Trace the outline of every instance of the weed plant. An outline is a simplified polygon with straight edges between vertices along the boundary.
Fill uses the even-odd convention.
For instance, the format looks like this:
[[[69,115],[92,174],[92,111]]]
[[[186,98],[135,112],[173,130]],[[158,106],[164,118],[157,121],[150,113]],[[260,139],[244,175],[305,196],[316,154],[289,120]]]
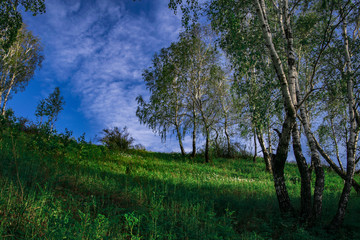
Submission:
[[[299,221],[290,217],[285,218],[279,215],[271,174],[265,172],[265,165],[260,161],[253,163],[252,159],[231,159],[217,158],[210,164],[204,164],[202,157],[192,158],[174,153],[158,153],[132,149],[125,152],[111,151],[104,147],[85,142],[84,138],[74,139],[69,131],[63,134],[54,133],[45,128],[31,128],[21,125],[16,118],[0,119],[0,239],[7,239],[335,239],[360,239],[360,231],[358,221],[360,214],[360,199],[353,191],[344,226],[340,232],[334,235],[328,235],[323,229],[336,211],[338,199],[344,182],[330,170],[326,170],[326,179],[323,216],[317,227],[309,229],[305,226],[299,225]],[[300,178],[295,164],[287,164],[286,170],[287,185],[295,206],[299,209]]]

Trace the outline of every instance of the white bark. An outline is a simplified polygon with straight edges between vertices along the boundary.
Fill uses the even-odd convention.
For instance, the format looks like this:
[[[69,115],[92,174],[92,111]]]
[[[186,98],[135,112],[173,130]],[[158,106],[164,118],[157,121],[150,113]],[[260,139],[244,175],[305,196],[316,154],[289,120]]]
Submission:
[[[354,81],[353,83],[351,60],[349,48],[349,43],[347,33],[347,22],[345,17],[342,27],[344,44],[344,50],[346,63],[347,91],[347,99],[349,119],[350,123],[349,136],[347,143],[347,169],[344,187],[340,198],[337,212],[331,223],[331,228],[337,229],[343,222],[347,206],[350,196],[350,192],[352,187],[353,179],[355,171],[355,158],[356,150],[358,139],[358,132],[355,114],[355,102],[353,88]]]

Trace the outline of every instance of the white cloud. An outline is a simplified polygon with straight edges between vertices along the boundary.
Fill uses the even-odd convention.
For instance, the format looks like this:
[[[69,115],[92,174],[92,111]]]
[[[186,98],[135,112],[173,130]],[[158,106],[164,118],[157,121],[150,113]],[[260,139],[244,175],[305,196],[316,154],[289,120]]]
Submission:
[[[94,121],[101,128],[117,126],[121,127],[126,125],[133,136],[138,142],[153,150],[162,151],[178,151],[177,141],[175,137],[171,140],[171,144],[161,144],[160,138],[145,126],[141,126],[135,114],[137,106],[135,99],[139,94],[148,95],[141,77],[142,70],[150,65],[153,54],[162,48],[169,46],[170,42],[176,40],[181,24],[181,16],[175,16],[172,11],[167,8],[167,1],[152,1],[154,12],[143,11],[139,14],[135,14],[130,10],[126,8],[127,4],[138,4],[141,9],[142,2],[110,1],[99,0],[92,2],[84,1],[48,1],[47,3],[47,13],[43,16],[41,26],[36,26],[38,35],[40,35],[45,46],[46,65],[53,70],[48,73],[55,74],[58,81],[69,81],[68,85],[72,88],[73,94],[80,96],[81,100],[80,110],[90,121]],[[30,19],[30,23],[36,24],[37,19]]]

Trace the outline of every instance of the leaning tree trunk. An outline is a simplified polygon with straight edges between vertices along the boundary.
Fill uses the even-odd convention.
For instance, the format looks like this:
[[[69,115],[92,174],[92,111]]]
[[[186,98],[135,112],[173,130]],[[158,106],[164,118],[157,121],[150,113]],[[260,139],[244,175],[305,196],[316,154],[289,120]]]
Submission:
[[[2,99],[3,91],[0,91],[0,108],[2,104]]]
[[[177,139],[178,137],[179,145],[181,150],[181,154],[184,155],[186,154],[183,146],[181,133],[178,125],[176,125]]]
[[[11,91],[14,84],[16,75],[14,73],[10,82],[9,87],[7,90],[6,94],[3,100],[3,104],[1,112],[2,115],[4,116],[6,112],[6,104]]]
[[[2,72],[0,82],[0,105],[1,107],[2,101],[3,96],[5,89],[5,81],[9,73],[8,71],[6,72]]]
[[[271,158],[272,154],[272,142],[271,138],[272,136],[270,129],[270,123],[268,123],[267,129],[268,145],[268,152]]]
[[[296,100],[295,92],[289,90],[294,90],[293,83],[289,88],[289,83],[284,70],[283,65],[273,42],[272,34],[268,20],[267,15],[265,1],[263,0],[254,0],[258,16],[260,21],[264,39],[267,47],[269,51],[273,66],[279,81],[284,102],[284,107],[286,114],[285,119],[283,123],[282,130],[276,152],[273,159],[273,169],[274,183],[281,213],[288,212],[293,210],[285,184],[284,169],[287,158],[290,139],[292,129],[296,121],[296,110],[294,106],[293,100]],[[295,62],[291,63],[295,65]]]
[[[10,87],[7,92],[4,98],[3,103],[2,109],[1,111],[1,115],[2,115],[4,116],[6,112],[6,105],[8,100],[9,94],[10,96],[11,87]]]
[[[335,163],[336,162],[332,161],[330,157],[324,150],[320,145],[315,138],[314,139],[317,149],[321,155],[335,172],[344,180],[346,180],[346,173],[342,171],[341,170]],[[355,181],[355,179],[352,180],[352,185],[355,191],[359,194],[360,192],[360,184]]]
[[[259,142],[260,146],[262,150],[263,156],[265,162],[266,168],[266,172],[272,172],[271,159],[270,154],[267,149],[264,142],[263,135],[260,129],[259,131],[258,129],[257,134],[257,138]]]
[[[316,144],[311,131],[308,115],[305,108],[304,102],[300,107],[301,122],[304,128],[308,143],[311,153],[311,163],[315,168],[315,173],[316,177],[314,190],[312,216],[311,220],[313,223],[320,218],[322,210],[322,201],[325,182],[325,176],[323,168],[321,164],[320,158],[319,154],[317,150]],[[298,102],[302,102],[303,100],[300,92],[300,88],[297,83],[296,90],[297,90]],[[310,178],[311,180],[311,173],[309,170]]]
[[[210,129],[206,128],[206,136],[205,151],[205,162],[208,163],[210,162],[209,152],[209,148],[210,136],[209,130]]]
[[[178,120],[178,106],[176,103],[175,110],[175,117],[174,121],[175,120],[174,124],[176,129],[177,137],[178,139],[181,152],[182,155],[184,156],[186,154],[183,146],[182,140],[182,136],[180,130],[180,125],[181,121]]]
[[[232,153],[231,155],[231,149],[230,136],[228,132],[228,118],[225,112],[225,117],[224,132],[226,137],[227,143],[227,156],[230,157],[231,157]]]
[[[194,157],[195,157],[196,153],[196,126],[197,128],[196,123],[196,114],[194,114],[193,116],[194,118],[193,123],[194,127],[193,125],[192,141],[192,145],[193,151],[192,149],[191,156]]]
[[[341,170],[341,171],[345,172],[342,162],[340,158],[338,144],[334,127],[333,119],[331,117],[330,119],[331,135],[331,137],[333,140],[335,148],[336,157]]]
[[[253,136],[254,140],[253,138],[254,142],[254,153],[253,160],[254,164],[256,162],[257,152],[257,147],[256,134],[256,130],[254,126],[253,132]]]
[[[288,193],[285,182],[284,171],[285,163],[287,159],[290,139],[290,134],[294,124],[295,120],[294,118],[292,119],[287,116],[286,117],[282,127],[282,132],[280,135],[279,143],[276,152],[272,161],[272,165],[274,181],[275,189],[279,205],[280,211],[283,213],[292,212],[293,210]]]
[[[297,126],[296,119],[296,115],[297,115],[295,106],[299,105],[297,101],[299,96],[299,92],[297,91],[298,81],[298,75],[296,61],[296,55],[294,46],[294,42],[293,33],[291,25],[291,18],[288,0],[281,1],[280,11],[283,18],[283,29],[287,46],[286,45],[288,76],[287,81],[291,99],[291,101],[286,104],[293,106],[295,111],[294,113],[295,115],[294,124],[292,130],[293,149],[296,160],[300,174],[301,178],[301,217],[306,221],[310,220],[311,214],[311,180],[307,165],[306,160],[302,152],[302,149],[300,141],[300,132]]]
[[[303,156],[302,149],[300,141],[300,133],[296,123],[295,124],[292,131],[293,147],[295,157],[300,174],[301,178],[301,217],[303,221],[307,221],[310,219],[312,210],[311,203],[311,180],[306,161],[305,157]]]
[[[355,171],[355,157],[358,138],[358,132],[355,114],[356,109],[355,104],[353,88],[353,79],[351,75],[352,72],[351,63],[347,33],[347,24],[346,19],[344,19],[342,29],[343,30],[344,46],[346,64],[347,82],[347,98],[349,117],[350,125],[349,134],[349,138],[347,144],[347,165],[345,182],[343,190],[340,198],[337,212],[332,221],[330,225],[330,229],[338,229],[342,224],[344,219],[347,206],[350,197],[350,193],[352,188],[352,184]]]

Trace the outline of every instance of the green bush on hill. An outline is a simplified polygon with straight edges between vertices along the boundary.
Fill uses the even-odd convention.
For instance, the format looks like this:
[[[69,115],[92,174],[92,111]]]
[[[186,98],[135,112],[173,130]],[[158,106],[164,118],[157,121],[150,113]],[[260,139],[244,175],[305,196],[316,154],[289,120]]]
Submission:
[[[127,150],[131,148],[134,141],[134,138],[132,138],[127,130],[127,127],[124,127],[121,131],[118,127],[114,127],[114,128],[103,129],[103,132],[104,136],[99,140],[106,146],[110,149],[113,150],[118,150],[122,151]]]

